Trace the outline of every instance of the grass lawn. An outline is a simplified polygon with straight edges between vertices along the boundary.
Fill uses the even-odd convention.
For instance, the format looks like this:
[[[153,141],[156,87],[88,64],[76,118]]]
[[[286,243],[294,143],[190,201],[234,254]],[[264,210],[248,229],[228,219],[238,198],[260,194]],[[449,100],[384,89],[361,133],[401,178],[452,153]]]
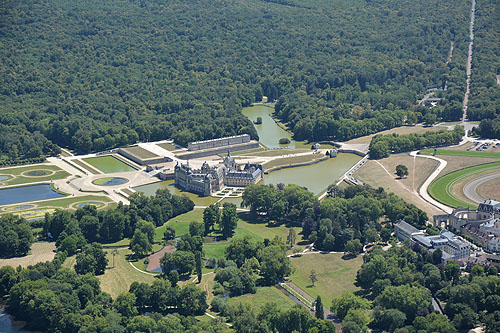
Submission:
[[[161,242],[167,225],[173,227],[176,232],[176,236],[180,236],[189,233],[189,223],[194,221],[203,223],[203,209],[195,209],[184,214],[179,215],[170,219],[162,226],[156,228],[155,233],[154,242]]]
[[[55,248],[56,250],[55,242],[36,242],[32,244],[30,253],[23,257],[10,258],[6,259],[0,259],[0,266],[10,266],[15,268],[20,265],[25,268],[30,265],[34,265],[41,262],[49,261],[53,259],[55,255]]]
[[[259,311],[262,306],[267,303],[276,303],[280,310],[288,310],[296,304],[294,302],[275,287],[271,286],[272,287],[258,287],[256,294],[246,294],[241,296],[228,298],[229,304],[235,305],[239,304],[248,305],[252,307],[255,311]]]
[[[262,152],[266,152],[266,149],[262,147],[258,147],[260,148],[255,148],[251,149],[238,151],[232,152],[231,153],[232,156],[239,156],[243,155],[256,156],[262,156],[260,155],[255,155]],[[228,154],[222,154],[218,156],[224,157]]]
[[[452,150],[438,149],[436,155],[460,156],[474,157],[485,158],[500,158],[500,153],[498,152],[476,151],[470,151]],[[429,155],[433,155],[434,151],[433,149],[428,149],[423,151],[422,150],[421,154]]]
[[[99,174],[100,172],[96,169],[85,163],[77,159],[73,159],[70,161],[77,165],[86,170],[92,174]]]
[[[477,208],[477,205],[462,201],[452,195],[451,191],[451,187],[456,183],[462,179],[477,173],[500,168],[500,161],[495,163],[491,163],[469,167],[470,168],[461,169],[447,174],[434,181],[429,187],[428,191],[431,196],[442,203],[454,207],[462,206],[466,208],[468,207],[473,209]]]
[[[178,148],[173,145],[173,144],[168,142],[164,143],[161,143],[156,145],[166,150],[170,151],[174,151],[178,149]]]
[[[102,202],[111,203],[112,200],[104,196],[87,195],[89,196],[79,196],[62,199],[58,199],[45,201],[41,202],[37,202],[38,207],[48,207],[65,208],[69,208],[73,204],[79,202]]]
[[[269,227],[264,223],[260,223],[254,219],[247,213],[240,212],[239,215],[238,225],[232,238],[241,238],[248,235],[251,239],[261,241],[267,238],[272,239],[276,236],[281,237],[285,242],[289,231],[285,226],[273,227]],[[189,233],[189,223],[193,221],[203,222],[203,209],[196,209],[173,218],[166,222],[163,226],[156,228],[155,235],[155,242],[161,242],[165,229],[167,225],[172,226],[176,232],[176,236],[180,236]],[[228,245],[231,239],[209,243],[205,243],[203,247],[206,258],[223,258],[225,249]],[[297,243],[302,242],[302,235],[299,235],[300,227],[295,227],[297,238]],[[300,249],[305,245],[297,245],[296,247]]]
[[[135,193],[135,192],[129,189],[125,188],[126,189],[122,189],[121,191],[130,196],[131,195],[134,193]]]
[[[132,171],[136,171],[136,169],[111,155],[103,156],[82,159],[93,167],[105,173],[124,172]]]
[[[45,164],[37,164],[23,167],[11,168],[6,168],[0,169],[0,175],[10,176],[10,178],[3,181],[4,185],[15,185],[26,184],[36,182],[47,181],[59,179],[63,179],[71,175],[57,166]],[[33,172],[36,171],[48,171],[49,175],[32,176],[28,175],[29,172]]]
[[[102,178],[98,178],[91,182],[94,184],[100,186],[106,185],[109,182],[116,178],[118,180],[124,180],[124,184],[128,182],[128,179],[116,177],[106,177]],[[120,184],[115,184],[118,185],[122,185]]]
[[[130,239],[129,238],[125,238],[121,240],[113,243],[102,243],[103,247],[107,248],[124,247],[128,247],[130,243]]]
[[[104,206],[103,202],[104,203],[108,203],[108,207],[114,206],[114,204],[109,198],[102,196],[81,196],[77,197],[71,197],[62,199],[58,199],[42,201],[37,202],[37,201],[27,203],[23,203],[10,206],[8,211],[1,211],[0,214],[12,213],[19,216],[23,217],[28,220],[41,219],[43,218],[46,212],[53,213],[55,209],[60,208],[73,209],[75,203],[94,202],[98,203],[97,207],[100,208]],[[33,207],[33,209],[15,211],[14,207],[26,205],[27,204],[36,204],[37,207]]]
[[[324,305],[329,307],[333,298],[341,295],[345,292],[360,290],[360,288],[354,285],[357,272],[363,263],[363,259],[360,255],[353,259],[347,260],[342,259],[342,254],[338,253],[332,254],[315,254],[303,255],[300,257],[291,258],[291,263],[295,270],[289,278],[290,280],[314,298],[320,295]],[[309,277],[312,270],[316,272],[317,280],[313,288]]]
[[[159,156],[139,146],[134,146],[136,147],[122,148],[122,150],[127,152],[141,159],[146,159],[156,157],[158,157]]]
[[[63,267],[70,269],[74,269],[74,267],[76,263],[76,255],[72,255],[74,256],[67,257],[62,266]]]
[[[274,167],[290,165],[309,162],[319,160],[325,157],[323,154],[307,154],[309,155],[291,156],[293,157],[278,158],[274,160],[267,162],[263,164],[264,169],[266,170],[270,169]]]
[[[131,251],[127,249],[119,249],[114,261],[114,267],[112,267],[113,261],[112,250],[106,249],[106,252],[108,257],[109,263],[104,275],[97,276],[100,281],[102,290],[110,294],[115,299],[120,293],[127,292],[134,281],[143,282],[150,284],[154,281],[155,276],[137,271],[126,259],[126,255],[131,253]]]

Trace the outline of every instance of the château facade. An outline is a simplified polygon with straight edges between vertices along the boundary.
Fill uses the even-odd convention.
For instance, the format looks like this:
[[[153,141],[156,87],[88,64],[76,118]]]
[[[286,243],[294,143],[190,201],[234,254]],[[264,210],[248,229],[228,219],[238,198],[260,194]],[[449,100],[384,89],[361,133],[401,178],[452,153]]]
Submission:
[[[200,169],[194,169],[189,166],[189,162],[185,164],[179,162],[175,167],[174,176],[176,185],[184,190],[206,196],[210,196],[211,194],[221,190],[226,186],[237,187],[245,187],[260,182],[263,178],[263,167],[259,164],[252,164],[248,163],[243,165],[236,163],[229,152],[222,162],[218,166],[210,167],[207,162],[204,162]]]

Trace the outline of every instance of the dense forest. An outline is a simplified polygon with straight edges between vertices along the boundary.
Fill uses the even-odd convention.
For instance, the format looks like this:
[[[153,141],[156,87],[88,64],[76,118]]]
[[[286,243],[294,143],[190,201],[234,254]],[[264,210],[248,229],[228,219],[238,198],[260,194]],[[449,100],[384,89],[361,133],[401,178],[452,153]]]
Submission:
[[[278,186],[268,185],[251,185],[244,190],[242,206],[249,207],[251,212],[270,224],[285,224],[289,226],[301,226],[303,236],[313,242],[316,248],[329,251],[342,251],[351,246],[376,241],[381,238],[387,240],[391,232],[390,222],[385,228],[379,221],[380,219],[394,223],[400,219],[420,228],[425,228],[427,214],[415,206],[406,202],[392,193],[385,192],[383,188],[375,189],[368,186],[352,186],[342,189],[334,185],[330,186],[328,190],[328,197],[319,202],[313,194],[306,189],[297,185]]]
[[[389,157],[391,153],[407,152],[428,147],[436,147],[454,145],[459,144],[465,134],[464,128],[461,126],[456,126],[452,131],[442,130],[435,132],[428,131],[422,134],[418,134],[414,133],[405,135],[389,134],[384,135],[380,134],[373,137],[370,143],[370,158],[375,159],[379,159]]]
[[[500,50],[499,46],[500,36],[500,29],[498,29],[498,23],[500,20],[500,4],[494,0],[487,0],[483,1],[478,1],[476,8],[474,50],[472,62],[471,85],[471,89],[468,114],[469,120],[481,120],[480,133],[481,136],[492,138],[500,138],[500,86],[498,83],[500,79]]]
[[[43,222],[42,239],[55,240],[58,251],[64,251],[68,255],[72,255],[82,250],[83,255],[77,258],[77,262],[96,261],[91,272],[98,273],[97,264],[100,253],[97,245],[92,243],[106,243],[115,242],[125,238],[131,238],[131,248],[136,254],[146,252],[153,245],[155,228],[162,225],[171,218],[194,209],[194,204],[188,197],[172,195],[168,189],[159,189],[154,197],[148,197],[141,193],[135,193],[129,197],[130,205],[119,204],[118,207],[99,211],[92,205],[79,208],[75,211],[65,210],[57,210],[51,214],[47,213]]]
[[[34,239],[32,230],[27,222],[22,218],[9,214],[0,216],[0,257],[24,256],[28,254]]]
[[[184,145],[188,141],[244,133],[257,137],[251,122],[240,113],[241,107],[260,100],[263,95],[278,101],[277,114],[295,133],[298,138],[317,139],[325,136],[344,139],[423,119],[428,108],[413,109],[417,99],[429,88],[448,88],[441,106],[431,111],[445,119],[456,119],[453,106],[461,101],[464,83],[462,58],[466,48],[469,2],[465,0],[436,1],[340,0],[336,2],[303,0],[277,1],[212,1],[114,0],[105,2],[57,0],[5,1],[0,13],[1,51],[0,101],[3,107],[0,117],[0,149],[4,158],[21,159],[56,153],[58,145],[84,153],[140,141],[174,138],[177,143]],[[452,40],[456,43],[453,59],[446,63]],[[363,128],[344,129],[361,123]]]

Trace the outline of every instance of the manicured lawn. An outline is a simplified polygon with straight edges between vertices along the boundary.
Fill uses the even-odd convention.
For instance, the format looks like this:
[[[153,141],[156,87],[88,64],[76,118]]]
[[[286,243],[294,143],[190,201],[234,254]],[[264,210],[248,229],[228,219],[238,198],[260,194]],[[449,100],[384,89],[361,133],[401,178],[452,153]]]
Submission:
[[[477,151],[469,151],[453,150],[449,150],[439,149],[436,151],[436,155],[460,156],[476,157],[485,158],[500,158],[500,154],[499,152]],[[422,150],[421,154],[429,155],[433,155],[434,153],[434,149],[428,149],[423,151]]]
[[[477,205],[462,201],[453,196],[451,192],[451,188],[455,183],[464,178],[477,173],[498,168],[500,168],[500,162],[495,162],[466,168],[449,173],[435,180],[429,187],[428,191],[431,196],[442,203],[452,207],[463,206],[461,207],[476,209]]]
[[[338,253],[332,254],[315,254],[303,255],[300,257],[294,257],[290,258],[294,271],[289,279],[315,299],[320,294],[324,305],[329,307],[333,298],[341,295],[345,292],[359,290],[354,284],[356,279],[356,275],[363,262],[362,256],[358,255],[356,258],[347,260],[342,259],[342,254]],[[310,272],[314,270],[318,280],[313,288],[310,279]]]
[[[63,208],[67,208],[73,204],[79,202],[104,202],[111,203],[112,200],[104,196],[88,195],[90,196],[81,196],[73,197],[62,199],[51,200],[37,203],[38,207],[50,207]]]
[[[33,165],[19,167],[1,168],[0,171],[0,175],[19,175],[25,172],[35,171],[42,170],[47,170],[58,171],[62,170],[58,167],[53,165],[47,164],[35,164]]]
[[[158,157],[159,156],[139,146],[134,146],[136,147],[123,148],[121,149],[141,159],[146,159],[156,157]]]
[[[117,177],[105,177],[103,178],[98,178],[91,182],[94,184],[100,186],[109,186],[118,185],[124,184],[128,182],[128,179]]]
[[[124,172],[133,171],[137,170],[118,159],[113,156],[107,155],[109,156],[102,156],[82,159],[87,163],[101,171],[105,173]]]
[[[272,287],[258,287],[256,294],[246,294],[241,296],[228,298],[229,304],[237,305],[238,304],[248,305],[252,307],[255,311],[259,311],[259,310],[264,304],[272,302],[277,304],[278,308],[281,310],[288,310],[296,304],[293,301],[275,287],[271,286]]]
[[[99,172],[98,170],[94,168],[89,165],[88,165],[77,159],[72,159],[71,162],[77,165],[86,170],[92,174],[99,174]]]
[[[161,242],[163,238],[165,230],[167,225],[173,227],[176,232],[176,236],[180,236],[189,233],[189,223],[194,221],[203,223],[203,209],[195,209],[191,211],[173,218],[166,222],[163,226],[156,228],[154,240],[156,242]]]
[[[232,152],[231,153],[232,156],[239,156],[243,155],[256,156],[262,156],[256,154],[264,152],[267,150],[265,148],[261,147],[258,148],[255,148],[251,149],[238,151]],[[222,154],[218,156],[224,157],[228,154]]]
[[[166,142],[167,143],[156,144],[160,147],[166,150],[170,151],[174,151],[178,149],[178,148],[173,145],[173,144]]]
[[[131,195],[136,192],[130,190],[126,188],[124,189],[120,190],[130,196]]]
[[[26,184],[36,182],[47,181],[61,179],[68,177],[70,174],[56,166],[52,165],[44,164],[35,164],[37,165],[24,166],[26,167],[8,168],[0,169],[0,175],[10,176],[8,179],[1,181],[5,185],[15,185]],[[35,172],[37,171],[48,171],[49,175],[31,176],[27,173],[31,172]]]
[[[297,164],[302,163],[314,161],[325,157],[324,156],[323,154],[307,154],[309,155],[304,155],[296,156],[281,158],[276,159],[263,164],[264,169],[270,169],[274,167],[289,165]]]

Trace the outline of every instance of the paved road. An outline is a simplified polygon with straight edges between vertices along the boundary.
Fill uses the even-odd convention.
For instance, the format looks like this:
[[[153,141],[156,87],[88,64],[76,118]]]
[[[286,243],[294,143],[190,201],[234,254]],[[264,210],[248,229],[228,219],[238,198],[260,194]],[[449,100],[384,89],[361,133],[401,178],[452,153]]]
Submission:
[[[477,188],[482,184],[500,177],[500,173],[495,173],[497,174],[492,174],[483,176],[473,180],[467,183],[463,188],[463,192],[466,197],[473,201],[477,203],[483,202],[486,198],[481,197],[477,192]]]
[[[434,171],[425,181],[419,190],[419,195],[426,201],[440,209],[449,214],[453,211],[453,209],[435,200],[429,195],[427,190],[432,181],[437,178],[441,171],[446,167],[447,163],[446,161],[433,156],[423,155],[417,155],[417,151],[412,151],[410,154],[411,156],[418,157],[433,159],[439,162],[441,164]]]

